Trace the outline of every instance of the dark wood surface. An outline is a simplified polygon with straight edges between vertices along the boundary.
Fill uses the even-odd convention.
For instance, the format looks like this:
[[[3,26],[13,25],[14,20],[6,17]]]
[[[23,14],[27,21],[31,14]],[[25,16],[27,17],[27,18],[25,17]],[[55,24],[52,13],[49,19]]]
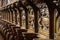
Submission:
[[[4,40],[4,38],[1,34],[0,32],[0,40]]]

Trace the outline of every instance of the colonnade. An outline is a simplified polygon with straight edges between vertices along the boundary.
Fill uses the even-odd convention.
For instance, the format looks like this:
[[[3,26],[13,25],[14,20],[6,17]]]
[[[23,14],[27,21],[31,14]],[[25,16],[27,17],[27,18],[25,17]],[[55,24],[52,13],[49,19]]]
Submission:
[[[1,22],[3,24],[7,26],[8,25],[8,27],[12,27],[10,29],[12,29],[12,32],[14,32],[13,34],[15,34],[15,31],[13,31],[13,30],[17,30],[17,32],[16,33],[19,33],[18,31],[18,29],[16,29],[16,28],[19,28],[19,31],[21,31],[20,33],[21,33],[22,35],[18,36],[19,34],[17,34],[17,36],[18,38],[15,39],[19,39],[19,37],[21,37],[20,39],[24,40],[22,36],[24,33],[26,40],[33,40],[33,38],[39,38],[39,37],[42,37],[40,35],[43,34],[44,36],[46,36],[45,38],[48,38],[48,39],[54,39],[54,33],[58,31],[56,31],[56,22],[58,17],[60,16],[59,14],[59,9],[58,6],[56,6],[56,4],[53,2],[53,0],[35,0],[35,1],[33,1],[32,0],[30,1],[30,0],[24,0],[24,2],[23,1],[16,1],[17,2],[11,3],[12,4],[6,5],[6,6],[2,7],[2,9],[0,10],[2,13],[1,15],[2,15],[1,21],[3,21],[3,22]],[[58,10],[58,14],[59,16],[56,17],[55,21],[54,21],[54,15],[55,15],[54,11],[55,11],[56,8]],[[13,35],[13,37],[16,37]],[[13,28],[13,29],[12,28]],[[15,28],[15,29],[14,28]],[[7,34],[8,35],[8,34]],[[6,35],[5,35],[6,36]],[[8,39],[7,40],[8,40]]]

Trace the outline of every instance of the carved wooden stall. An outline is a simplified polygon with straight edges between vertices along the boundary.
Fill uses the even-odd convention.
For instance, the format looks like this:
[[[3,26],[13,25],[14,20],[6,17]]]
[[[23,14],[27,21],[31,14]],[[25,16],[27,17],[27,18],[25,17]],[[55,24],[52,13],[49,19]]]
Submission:
[[[57,0],[53,1],[55,0],[21,0],[23,1],[20,0],[18,1],[17,1],[2,7],[2,10],[0,10],[2,13],[2,18],[0,24],[4,26],[2,26],[3,32],[2,32],[4,35],[5,40],[34,40],[32,39],[36,40],[37,37],[37,40],[44,39],[53,39],[54,40],[55,38],[54,34],[55,36],[56,34],[57,33],[60,31],[57,31],[59,27],[60,25],[60,23],[56,22],[59,21],[60,21],[60,19],[59,15],[60,17],[59,12],[60,14],[59,7],[55,4],[59,2],[55,1]],[[59,26],[57,26],[58,24]]]

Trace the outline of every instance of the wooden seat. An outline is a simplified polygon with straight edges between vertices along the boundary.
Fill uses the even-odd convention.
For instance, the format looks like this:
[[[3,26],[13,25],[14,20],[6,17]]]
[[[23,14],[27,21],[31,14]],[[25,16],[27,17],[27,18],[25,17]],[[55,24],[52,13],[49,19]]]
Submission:
[[[12,32],[7,32],[6,36],[6,40],[12,39],[11,40],[15,38],[12,37],[14,37]]]
[[[6,29],[5,34],[5,39],[7,40],[11,39],[12,40],[13,40],[13,32],[11,27],[10,25],[8,29]],[[12,38],[10,38],[10,37],[11,37]]]
[[[26,33],[24,34],[25,36],[25,40],[33,40],[34,38],[38,38],[36,33]]]
[[[10,28],[8,27],[4,27],[3,30],[3,32],[8,29]]]
[[[4,35],[6,35],[8,31],[9,32],[13,30],[9,29],[5,31],[4,30]]]
[[[5,27],[4,25],[3,31],[4,33],[10,29],[12,28],[8,27],[8,23]]]
[[[17,34],[18,33],[16,37],[16,40],[24,40],[24,37],[23,32],[27,32],[27,30],[25,29],[19,29],[21,30],[17,30]]]

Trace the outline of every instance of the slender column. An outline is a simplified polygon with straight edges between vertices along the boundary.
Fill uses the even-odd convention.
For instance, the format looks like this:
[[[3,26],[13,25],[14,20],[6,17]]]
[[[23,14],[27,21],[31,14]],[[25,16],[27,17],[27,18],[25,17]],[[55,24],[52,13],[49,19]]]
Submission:
[[[31,5],[34,11],[34,15],[35,25],[35,32],[38,33],[38,18],[36,17],[38,17],[37,13],[38,9],[33,2],[30,1],[30,5]]]
[[[50,31],[49,29],[50,36],[50,39],[54,39],[54,14],[53,9],[49,9],[50,17],[50,29],[49,27]]]
[[[22,22],[21,13],[20,7],[18,7],[19,15],[19,23],[20,21],[19,25],[22,26]]]
[[[15,13],[15,24],[17,24],[17,10],[13,9]]]
[[[26,22],[26,29],[28,29],[28,15],[27,10],[25,10]]]
[[[20,15],[19,13],[20,22],[20,26],[22,26],[22,20],[21,16],[22,18],[21,14],[21,10],[19,10]]]
[[[54,13],[55,5],[52,0],[48,1],[49,0],[45,0],[45,2],[47,5],[49,9],[50,21],[49,33],[49,35],[50,39],[54,39]]]
[[[13,23],[13,12],[11,8],[10,7],[11,18],[11,22]]]
[[[10,23],[10,10],[8,9],[9,11],[8,16],[9,18],[8,19]]]

